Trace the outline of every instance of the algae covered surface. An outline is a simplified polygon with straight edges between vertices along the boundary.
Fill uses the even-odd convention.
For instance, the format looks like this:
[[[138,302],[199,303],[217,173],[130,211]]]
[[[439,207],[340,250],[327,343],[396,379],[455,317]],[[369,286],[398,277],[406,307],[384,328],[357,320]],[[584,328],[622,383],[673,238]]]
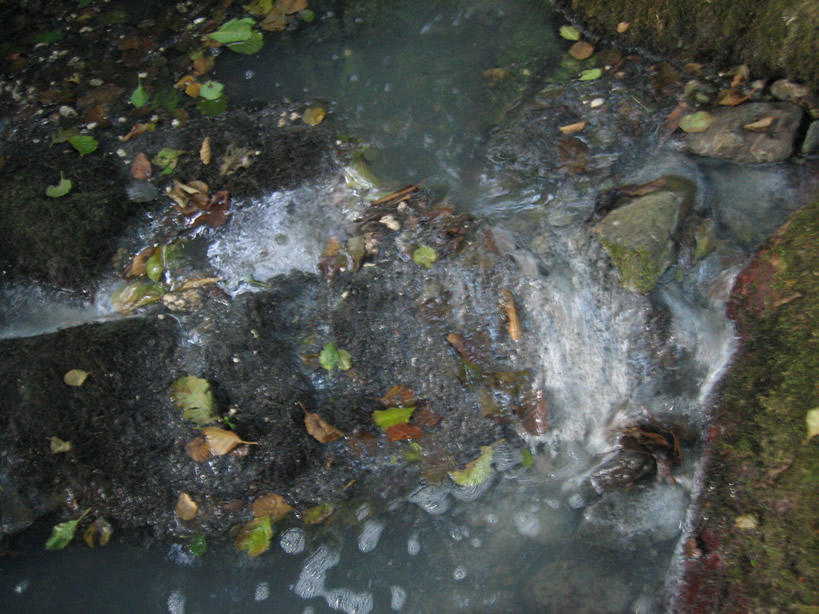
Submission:
[[[724,383],[709,435],[712,449],[695,542],[687,544],[687,585],[681,596],[683,612],[814,612],[819,599],[819,540],[816,508],[819,479],[819,439],[808,439],[805,415],[819,404],[819,342],[819,257],[816,247],[819,236],[819,200],[797,212],[774,236],[737,281],[728,311],[736,319],[744,346]]]

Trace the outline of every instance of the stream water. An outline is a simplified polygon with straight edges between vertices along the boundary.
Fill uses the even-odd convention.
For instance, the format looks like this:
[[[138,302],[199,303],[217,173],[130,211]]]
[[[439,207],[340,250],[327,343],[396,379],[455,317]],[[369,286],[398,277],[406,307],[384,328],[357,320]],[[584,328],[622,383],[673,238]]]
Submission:
[[[718,199],[725,221],[715,252],[676,279],[667,275],[652,298],[668,315],[669,345],[661,350],[651,349],[652,323],[646,299],[606,285],[584,219],[592,202],[542,193],[537,178],[518,189],[536,199],[508,193],[488,174],[478,180],[482,194],[465,198],[460,190],[473,176],[489,128],[501,119],[535,75],[544,83],[564,51],[546,3],[525,0],[444,2],[392,2],[314,3],[315,22],[297,33],[268,38],[260,57],[220,57],[217,77],[246,100],[285,97],[310,100],[329,109],[327,121],[372,145],[366,163],[373,176],[406,185],[429,177],[428,186],[474,212],[486,215],[532,257],[520,257],[526,281],[520,295],[530,314],[528,333],[540,340],[536,357],[555,412],[549,434],[533,444],[534,466],[523,468],[517,451],[500,446],[495,452],[493,477],[476,490],[427,486],[388,504],[361,499],[330,526],[308,529],[296,521],[279,522],[272,550],[255,560],[216,546],[199,559],[180,544],[116,542],[91,552],[81,543],[59,552],[41,551],[48,530],[31,532],[16,544],[23,555],[0,560],[0,608],[3,612],[106,611],[187,613],[317,612],[659,612],[665,588],[673,584],[689,503],[698,486],[701,452],[696,434],[673,484],[653,483],[636,493],[614,493],[601,505],[589,505],[582,487],[585,476],[612,453],[617,429],[651,412],[695,433],[702,431],[710,393],[735,348],[731,326],[722,314],[727,289],[750,252],[789,212],[779,205],[796,189],[788,171],[709,165],[669,151],[644,151],[626,171],[637,181],[675,172],[692,178],[701,189],[697,207],[708,211]],[[211,265],[233,294],[253,289],[241,280],[250,275],[261,280],[295,269],[313,272],[324,242],[346,218],[342,200],[355,201],[368,183],[360,175],[346,184],[304,186],[237,209],[230,223],[207,248]],[[35,287],[6,289],[6,310],[45,313],[44,291]],[[58,301],[51,320],[79,322],[106,314],[102,296],[92,308]],[[48,327],[37,316],[5,326],[4,336],[28,335]],[[509,79],[499,89],[487,88],[488,68],[508,69]],[[769,197],[768,208],[747,206]]]

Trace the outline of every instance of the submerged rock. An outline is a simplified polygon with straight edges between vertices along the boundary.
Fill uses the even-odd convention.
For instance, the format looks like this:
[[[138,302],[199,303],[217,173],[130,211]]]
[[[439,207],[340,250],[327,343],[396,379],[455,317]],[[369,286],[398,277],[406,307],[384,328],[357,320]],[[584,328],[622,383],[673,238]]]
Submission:
[[[622,285],[629,290],[646,294],[652,290],[664,272],[676,259],[675,241],[683,221],[692,210],[696,186],[690,181],[681,177],[667,176],[664,189],[635,198],[606,215],[597,228],[600,241],[608,252],[620,275]]]

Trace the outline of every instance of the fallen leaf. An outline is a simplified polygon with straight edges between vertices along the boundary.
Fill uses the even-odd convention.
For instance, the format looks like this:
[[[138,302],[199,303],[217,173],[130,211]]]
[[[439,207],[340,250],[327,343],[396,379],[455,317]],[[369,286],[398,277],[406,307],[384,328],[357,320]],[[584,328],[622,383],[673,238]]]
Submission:
[[[234,432],[215,427],[203,427],[202,433],[208,444],[211,453],[215,455],[220,456],[228,453],[240,444],[257,445],[257,442],[244,441]]]
[[[522,336],[521,328],[517,313],[514,297],[508,289],[501,290],[500,307],[504,314],[507,325],[507,331],[511,339],[518,342]]]
[[[344,436],[343,432],[326,422],[316,413],[307,412],[305,409],[305,415],[304,422],[308,433],[314,438],[321,443],[326,443],[334,441]]]
[[[571,175],[575,176],[588,170],[588,146],[581,140],[575,137],[559,139],[557,143],[558,157],[561,163],[560,168]]]
[[[283,497],[277,494],[270,494],[255,500],[252,505],[252,513],[256,517],[270,516],[272,522],[275,523],[282,519],[294,509],[293,507],[288,504]]]
[[[320,107],[310,107],[303,112],[302,120],[305,124],[313,126],[320,124],[326,116],[326,110]]]
[[[80,134],[69,138],[68,141],[82,156],[91,153],[97,149],[98,145],[98,141],[93,137],[89,135],[84,135]]]
[[[745,130],[757,132],[765,132],[773,123],[775,119],[775,116],[767,116],[758,120],[744,125],[743,127]]]
[[[398,423],[390,426],[385,429],[385,434],[388,440],[393,441],[417,439],[423,437],[424,434],[421,428],[417,425],[404,423]]]
[[[135,281],[116,290],[111,297],[112,303],[116,311],[123,314],[129,314],[138,308],[160,300],[163,294],[162,290],[153,283],[142,281]]]
[[[200,288],[209,285],[218,283],[221,279],[217,277],[206,277],[208,278],[188,279],[182,285],[175,289],[176,292],[181,292],[186,290]]]
[[[654,68],[655,72],[651,80],[653,89],[656,97],[661,98],[671,95],[676,89],[682,85],[679,74],[669,62],[659,62]]]
[[[223,94],[224,84],[213,80],[209,80],[202,84],[199,90],[199,96],[207,100],[218,100]]]
[[[147,131],[151,131],[155,130],[156,124],[151,122],[152,123],[136,123],[126,135],[119,137],[121,141],[128,141],[134,137],[142,134]]]
[[[624,194],[631,196],[643,196],[663,189],[667,186],[667,182],[665,178],[661,177],[659,178],[636,187],[623,187],[620,191]]]
[[[429,429],[433,428],[438,425],[442,419],[442,417],[431,409],[425,400],[420,400],[416,406],[416,410],[413,415],[413,422],[424,428]]]
[[[735,528],[743,530],[752,530],[758,528],[759,524],[758,520],[755,515],[751,514],[744,514],[746,515],[741,515],[736,518],[734,524]]]
[[[191,537],[187,547],[189,551],[193,556],[200,557],[204,555],[207,550],[207,541],[205,535],[198,534]]]
[[[82,386],[84,382],[90,373],[83,370],[77,369],[72,369],[67,371],[63,377],[64,383],[70,386],[77,387]]]
[[[319,355],[319,363],[326,370],[331,371],[337,367],[342,370],[349,370],[351,367],[351,355],[345,350],[337,349],[333,343],[329,343],[324,346]]]
[[[46,187],[46,194],[48,197],[55,198],[62,197],[71,191],[73,185],[71,179],[66,179],[62,171],[60,172],[61,180],[55,185]]]
[[[688,133],[696,133],[703,132],[709,128],[713,121],[713,117],[705,111],[699,111],[692,114],[686,115],[680,119],[679,128]]]
[[[736,106],[748,100],[752,94],[756,91],[755,89],[745,95],[733,89],[724,93],[719,99],[718,104],[724,106]]]
[[[419,266],[423,268],[430,269],[437,260],[437,255],[434,249],[425,245],[421,245],[413,251],[412,260]]]
[[[404,386],[395,385],[388,390],[383,397],[377,399],[386,407],[406,407],[415,405],[415,396],[411,389]]]
[[[412,415],[416,408],[413,406],[408,407],[392,407],[385,410],[376,410],[372,413],[372,417],[375,424],[385,431],[391,426],[396,424],[409,422]]]
[[[308,7],[307,0],[276,0],[275,4],[284,14],[293,14],[305,9]]]
[[[805,441],[808,441],[818,434],[819,436],[819,407],[807,411],[806,418],[807,436]]]
[[[211,161],[211,151],[210,138],[206,137],[203,141],[199,153],[200,157],[200,161],[205,165],[209,165]]]
[[[53,527],[50,537],[47,540],[45,546],[47,550],[58,550],[64,548],[73,540],[77,526],[82,519],[91,511],[89,507],[78,519],[61,523]]]
[[[482,483],[488,478],[492,471],[491,464],[494,450],[494,446],[481,446],[481,455],[469,463],[461,470],[450,471],[449,474],[453,481],[462,486],[476,486]]]
[[[186,454],[196,462],[205,462],[211,455],[211,451],[207,441],[203,436],[199,436],[186,444],[185,447]]]
[[[192,63],[194,75],[200,76],[209,72],[215,67],[215,57],[209,53],[203,53],[195,58]]]
[[[505,79],[509,76],[509,69],[505,68],[490,68],[483,72],[483,77],[490,87],[497,85],[501,81]]]
[[[216,420],[216,416],[212,413],[214,401],[209,382],[204,379],[193,376],[186,376],[177,380],[171,385],[170,393],[177,407],[184,410],[182,418],[189,419],[202,427]]]
[[[134,158],[131,167],[131,173],[134,178],[143,180],[150,178],[152,173],[152,167],[145,153],[141,152]]]
[[[90,525],[86,529],[83,534],[83,538],[87,545],[92,549],[97,545],[104,546],[109,542],[113,532],[113,528],[104,518],[100,516]]]
[[[587,123],[585,120],[571,124],[559,127],[560,132],[565,135],[574,133],[580,131],[584,129]]]
[[[571,40],[575,41],[579,40],[580,36],[580,32],[574,27],[570,25],[564,25],[560,27],[559,32],[561,37],[567,40]]]
[[[599,68],[594,68],[581,71],[581,72],[578,78],[580,81],[584,81],[595,80],[602,76],[602,70]]]
[[[241,527],[236,540],[236,549],[245,552],[251,557],[255,557],[268,550],[273,533],[274,534],[270,516],[264,516],[259,518],[255,518]]]
[[[162,168],[161,174],[166,175],[172,173],[177,166],[179,157],[185,153],[183,150],[181,150],[165,147],[158,152],[152,161],[153,163]]]
[[[331,515],[335,506],[331,504],[320,504],[306,510],[301,516],[301,520],[306,524],[318,524]]]
[[[184,492],[179,495],[175,508],[176,515],[183,521],[189,521],[196,517],[198,510],[198,504],[186,493]]]
[[[487,362],[484,351],[477,345],[471,341],[457,334],[451,333],[446,338],[447,342],[450,343],[461,356],[468,361],[476,365],[481,364],[486,365]]]
[[[52,454],[63,453],[71,451],[73,446],[70,441],[64,441],[57,437],[52,436],[48,438],[50,441],[50,450]]]
[[[150,96],[142,86],[142,79],[138,78],[138,87],[132,92],[130,99],[131,104],[138,108],[144,106],[150,100]]]
[[[629,29],[630,25],[630,23],[626,22],[619,22],[616,28],[616,31],[621,34],[625,32]]]
[[[578,60],[584,60],[592,56],[596,48],[592,44],[585,41],[578,41],[570,47],[568,52],[570,56]]]

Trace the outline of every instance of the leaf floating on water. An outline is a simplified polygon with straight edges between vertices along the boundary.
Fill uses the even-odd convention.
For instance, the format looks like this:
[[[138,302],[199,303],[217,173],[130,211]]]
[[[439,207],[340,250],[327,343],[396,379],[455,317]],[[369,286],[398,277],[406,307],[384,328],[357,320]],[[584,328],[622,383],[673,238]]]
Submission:
[[[521,463],[523,467],[528,468],[532,467],[534,463],[533,456],[530,450],[526,448],[521,450]]]
[[[200,150],[200,161],[205,165],[209,165],[211,161],[211,151],[210,138],[206,137],[203,141]]]
[[[257,442],[244,441],[234,432],[215,427],[203,427],[202,433],[206,440],[209,448],[212,454],[220,456],[228,453],[240,444],[257,445]]]
[[[351,355],[345,350],[337,349],[333,343],[329,343],[324,346],[319,355],[319,363],[326,370],[331,371],[337,367],[342,370],[349,370],[351,367]]]
[[[252,18],[244,18],[242,19],[232,19],[224,23],[218,30],[207,35],[211,39],[220,43],[225,44],[239,42],[248,40],[253,33],[252,28],[255,22]]]
[[[560,27],[559,32],[561,37],[567,40],[577,41],[580,37],[580,32],[574,27],[570,25],[564,25]]]
[[[252,505],[252,512],[255,517],[269,516],[274,523],[282,519],[294,509],[293,507],[288,504],[282,496],[275,494],[269,494],[254,501]]]
[[[71,451],[73,447],[71,441],[64,441],[57,437],[53,436],[48,438],[50,441],[50,450],[52,454],[65,453]]]
[[[697,133],[706,131],[709,128],[713,121],[713,117],[708,113],[704,111],[699,111],[692,114],[687,115],[681,118],[679,124],[680,129],[688,133]]]
[[[595,50],[593,45],[585,41],[578,41],[573,44],[568,53],[572,57],[578,60],[585,60],[592,56]]]
[[[189,494],[182,492],[179,496],[175,508],[176,515],[183,521],[189,521],[196,517],[198,513],[198,504],[191,498]]]
[[[90,512],[90,507],[76,520],[60,523],[53,527],[51,535],[47,540],[45,546],[47,550],[57,550],[65,548],[73,539],[75,535],[76,529],[80,521]]]
[[[463,469],[449,472],[450,477],[458,484],[462,486],[476,486],[481,484],[488,478],[492,471],[491,464],[494,451],[494,446],[481,446],[482,453],[479,457],[468,463]]]
[[[412,256],[413,262],[422,267],[428,269],[430,269],[437,260],[437,255],[434,249],[428,246],[422,245],[415,249]]]
[[[105,546],[109,542],[113,532],[113,528],[104,518],[100,516],[90,525],[86,529],[83,534],[83,539],[89,547],[93,549],[96,545]]]
[[[391,426],[402,423],[408,423],[412,415],[415,410],[415,406],[401,408],[393,407],[383,410],[376,410],[372,413],[372,417],[375,424],[385,431]]]
[[[171,385],[170,393],[177,407],[184,410],[183,417],[203,426],[215,421],[216,417],[212,412],[214,402],[209,382],[204,379],[193,376],[186,376],[177,380]]]
[[[134,159],[131,166],[131,175],[136,179],[144,180],[150,178],[152,173],[152,168],[150,162],[144,152],[140,152]]]
[[[246,55],[251,55],[256,53],[263,48],[263,34],[257,31],[253,31],[248,39],[244,41],[228,44],[226,47],[232,51]]]
[[[267,515],[260,518],[255,518],[242,526],[236,540],[236,549],[245,552],[251,557],[256,557],[268,550],[273,533],[273,529],[270,516]]]
[[[138,81],[138,85],[136,89],[132,92],[130,99],[131,104],[138,108],[143,106],[149,102],[150,96],[142,86],[142,80],[141,77]]]
[[[153,159],[153,163],[162,168],[161,175],[167,175],[173,172],[177,166],[179,157],[185,153],[183,150],[180,150],[166,147],[161,149]]]
[[[581,72],[578,78],[580,81],[584,81],[595,80],[602,76],[602,72],[600,68],[594,68],[581,71]]]
[[[807,433],[806,442],[812,439],[814,436],[819,435],[819,407],[807,411],[806,416],[806,421]]]
[[[744,125],[743,127],[745,130],[757,132],[765,132],[773,123],[775,119],[775,116],[768,116],[758,120]]]
[[[385,394],[384,397],[377,399],[386,407],[406,407],[415,405],[415,396],[411,389],[404,386],[396,385],[390,388]]]
[[[89,135],[77,135],[68,139],[68,142],[83,156],[96,150],[98,146],[98,141],[93,137]]]
[[[507,331],[511,339],[518,342],[522,336],[522,332],[513,295],[508,289],[504,289],[501,293],[500,305],[505,317],[507,325]]]
[[[328,443],[336,440],[344,436],[343,432],[326,422],[316,413],[307,412],[305,409],[305,415],[304,422],[308,433],[314,438],[321,443]]]
[[[217,81],[209,80],[202,84],[199,90],[199,96],[207,100],[216,100],[222,96],[224,85]]]
[[[205,536],[200,534],[192,536],[188,545],[188,549],[193,556],[199,557],[203,556],[207,549],[207,541]]]
[[[335,506],[331,504],[320,504],[311,508],[307,509],[301,517],[301,520],[306,524],[318,524],[331,515]]]
[[[578,132],[584,129],[587,123],[585,120],[571,124],[559,127],[559,130],[561,133],[566,135]]]
[[[667,187],[667,180],[663,177],[659,178],[635,187],[625,187],[620,189],[621,193],[631,196],[643,196],[663,189]]]
[[[393,441],[417,439],[423,437],[424,433],[420,427],[414,424],[398,423],[390,426],[384,431],[388,440]]]
[[[728,91],[720,97],[718,104],[724,106],[736,106],[748,100],[752,94],[756,91],[755,89],[745,95],[733,89]]]
[[[207,441],[204,437],[200,436],[187,443],[185,447],[186,454],[196,462],[205,462],[211,455],[211,451]]]
[[[63,379],[65,384],[74,387],[78,387],[82,386],[86,379],[91,373],[78,369],[71,369],[65,373]]]
[[[303,112],[302,120],[305,124],[313,126],[320,124],[326,116],[326,110],[320,107],[310,107]]]
[[[46,196],[53,198],[58,198],[63,196],[70,192],[73,186],[72,181],[65,178],[62,171],[60,172],[61,178],[57,185],[47,186],[46,191]]]

